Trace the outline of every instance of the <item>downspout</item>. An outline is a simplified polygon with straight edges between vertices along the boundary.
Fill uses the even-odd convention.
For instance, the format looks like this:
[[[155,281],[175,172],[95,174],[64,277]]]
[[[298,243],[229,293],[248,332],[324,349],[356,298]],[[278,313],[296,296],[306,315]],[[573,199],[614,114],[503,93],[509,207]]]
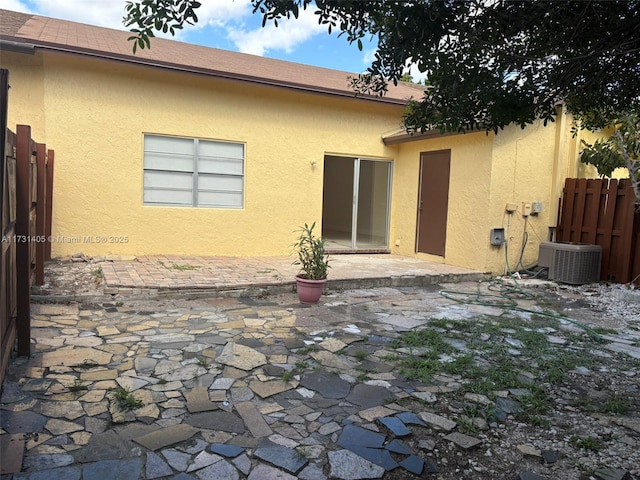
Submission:
[[[557,110],[556,133],[554,153],[553,172],[550,194],[550,209],[549,222],[554,222],[554,224],[549,226],[549,240],[555,240],[555,227],[559,218],[559,200],[562,196],[564,179],[563,171],[565,171],[566,147],[565,133],[566,131],[566,115],[564,103],[560,103]]]

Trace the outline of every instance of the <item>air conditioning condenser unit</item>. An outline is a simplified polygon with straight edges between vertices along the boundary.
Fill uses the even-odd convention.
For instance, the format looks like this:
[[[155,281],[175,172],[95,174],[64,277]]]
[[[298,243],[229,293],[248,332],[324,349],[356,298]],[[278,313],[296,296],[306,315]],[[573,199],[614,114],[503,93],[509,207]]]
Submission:
[[[548,279],[556,281],[571,284],[582,284],[591,283],[599,281],[600,275],[602,251],[601,246],[585,244],[554,242],[542,242],[539,247],[538,266],[548,268]]]

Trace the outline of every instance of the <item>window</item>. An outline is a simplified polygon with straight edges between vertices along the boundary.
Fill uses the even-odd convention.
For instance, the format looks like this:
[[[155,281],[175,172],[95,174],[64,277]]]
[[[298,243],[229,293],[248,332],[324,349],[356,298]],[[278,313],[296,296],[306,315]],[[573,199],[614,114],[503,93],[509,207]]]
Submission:
[[[144,205],[153,205],[236,208],[244,208],[244,144],[176,137],[145,135],[144,140]]]

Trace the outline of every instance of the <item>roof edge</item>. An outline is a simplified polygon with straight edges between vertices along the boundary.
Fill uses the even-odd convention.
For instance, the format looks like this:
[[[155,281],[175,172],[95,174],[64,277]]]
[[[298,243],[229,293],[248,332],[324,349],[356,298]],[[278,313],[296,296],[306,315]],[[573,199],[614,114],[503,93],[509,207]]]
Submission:
[[[471,133],[469,132],[443,132],[432,130],[420,133],[410,133],[405,130],[402,131],[383,136],[382,140],[385,145],[393,145],[434,138],[439,138],[443,137],[461,135],[465,133]]]
[[[382,136],[382,140],[385,145],[392,145],[412,142],[417,141],[443,137],[464,135],[468,134],[487,133],[487,130],[467,129],[456,132],[441,132],[438,130],[431,130],[423,132],[409,133],[404,129],[399,131]]]
[[[20,43],[19,37],[0,35],[0,43],[10,46],[7,50],[23,53],[35,53],[35,49],[40,49],[104,59],[139,65],[168,69],[174,71],[190,73],[225,79],[242,81],[257,84],[297,90],[312,93],[324,94],[346,98],[360,99],[379,103],[402,106],[406,105],[408,99],[403,100],[381,96],[360,95],[355,92],[351,93],[335,89],[315,87],[300,83],[281,81],[252,76],[195,67],[187,67],[176,63],[145,59],[128,55],[110,53],[79,47],[73,48],[42,41],[35,42],[31,39]]]

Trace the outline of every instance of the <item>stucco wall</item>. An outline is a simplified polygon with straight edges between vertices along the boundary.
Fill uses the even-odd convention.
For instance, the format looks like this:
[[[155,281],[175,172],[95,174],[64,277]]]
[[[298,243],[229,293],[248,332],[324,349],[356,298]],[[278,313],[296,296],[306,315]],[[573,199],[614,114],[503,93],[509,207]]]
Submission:
[[[46,138],[44,109],[45,95],[45,88],[43,62],[44,62],[42,54],[28,55],[5,51],[0,53],[0,65],[4,68],[9,68],[9,82],[10,86],[8,103],[9,107],[8,118],[8,128],[15,132],[18,124],[30,125],[32,137],[38,142],[44,143]]]
[[[577,139],[570,134],[570,118],[561,112],[557,122],[545,126],[540,122],[523,129],[511,126],[494,134],[479,133],[439,137],[399,144],[394,181],[395,187],[392,239],[400,244],[393,251],[406,255],[415,255],[415,241],[420,152],[451,149],[451,167],[445,255],[441,257],[419,254],[417,256],[494,273],[504,273],[533,265],[537,262],[539,242],[549,239],[549,228],[556,225],[558,200],[561,194],[564,177],[577,175]],[[490,232],[491,228],[504,228],[507,243],[502,246],[490,246]],[[532,205],[535,201],[543,207],[538,215],[524,216],[523,202]],[[516,209],[512,214],[507,212],[507,204],[513,204]]]
[[[2,58],[2,63],[9,68],[15,85],[10,95],[10,123],[33,123],[42,116],[40,104],[44,103],[47,124],[34,128],[34,135],[56,151],[54,190],[53,234],[58,240],[53,245],[53,257],[81,252],[90,255],[116,254],[265,255],[288,254],[298,225],[321,220],[323,161],[325,154],[377,157],[389,157],[391,150],[383,146],[379,133],[398,127],[402,108],[353,99],[342,99],[152,69],[49,52],[44,56],[44,101],[33,105],[25,89],[27,72],[21,57]],[[164,134],[245,143],[245,207],[239,209],[159,207],[143,205],[143,133]],[[85,237],[107,237],[107,244],[85,242]]]
[[[34,138],[56,151],[54,189],[53,256],[83,252],[89,255],[133,255],[156,254],[202,255],[287,255],[299,224],[322,221],[324,156],[336,156],[392,159],[394,163],[389,244],[392,252],[495,273],[518,269],[521,251],[524,267],[536,262],[539,242],[546,240],[557,219],[557,205],[565,178],[590,174],[579,162],[580,138],[587,134],[571,135],[571,118],[563,113],[549,126],[509,127],[495,135],[482,132],[415,141],[384,147],[381,132],[398,131],[403,108],[352,99],[343,99],[155,69],[52,52],[32,56],[3,52],[2,67],[10,69],[9,125],[31,124]],[[143,205],[143,136],[146,132],[245,143],[245,206],[240,209],[160,207]],[[445,257],[415,253],[420,152],[451,149],[451,164]],[[489,229],[505,228],[508,245],[499,247],[490,246]],[[527,217],[522,215],[522,203],[541,202],[542,213]],[[516,204],[517,211],[506,213],[506,203]],[[529,236],[524,250],[525,231]]]
[[[553,197],[552,186],[554,179],[554,165],[558,149],[556,143],[556,129],[562,126],[560,122],[552,123],[545,127],[540,121],[524,129],[514,126],[509,127],[495,135],[493,152],[491,196],[489,217],[491,225],[505,229],[506,244],[501,247],[491,247],[487,253],[486,266],[489,271],[500,272],[514,271],[535,264],[537,260],[539,242],[548,240],[549,227],[556,224],[557,199]],[[541,203],[542,210],[539,214],[525,216],[525,208],[522,203],[531,204],[535,202]],[[517,210],[512,213],[507,213],[507,203],[515,203]]]
[[[405,255],[415,255],[418,192],[419,186],[420,152],[451,149],[449,197],[447,221],[447,237],[444,258],[432,255],[418,254],[419,257],[480,270],[484,270],[485,264],[484,252],[487,247],[489,235],[487,227],[490,200],[492,135],[487,136],[484,132],[454,136],[450,136],[412,142],[397,145],[398,154],[394,176],[394,196],[392,204],[392,220],[391,241],[394,253]]]

